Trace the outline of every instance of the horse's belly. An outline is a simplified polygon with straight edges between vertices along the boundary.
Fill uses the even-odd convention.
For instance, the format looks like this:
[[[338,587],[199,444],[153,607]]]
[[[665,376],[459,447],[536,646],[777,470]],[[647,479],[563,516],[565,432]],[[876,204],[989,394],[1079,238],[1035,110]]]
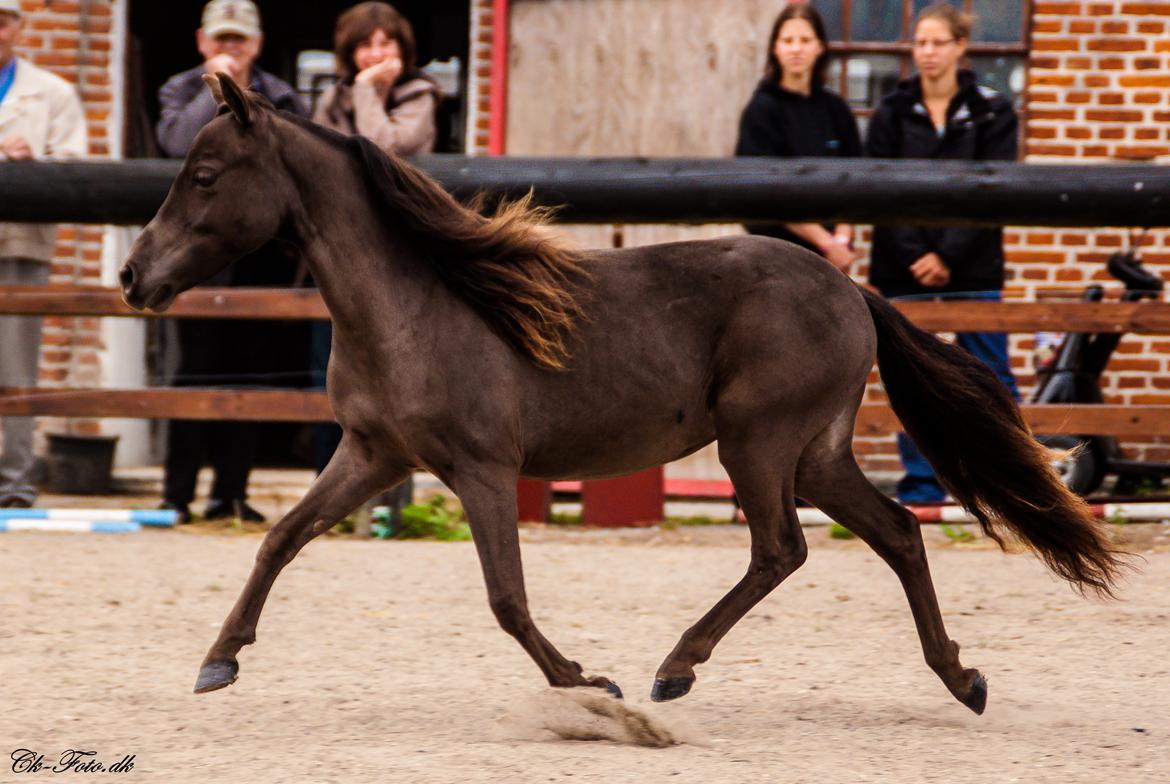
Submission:
[[[522,472],[525,477],[544,479],[596,479],[623,475],[673,461],[693,452],[714,440],[714,424],[707,412],[693,413],[676,409],[668,414],[627,422],[581,421],[577,427],[560,427],[527,441]]]

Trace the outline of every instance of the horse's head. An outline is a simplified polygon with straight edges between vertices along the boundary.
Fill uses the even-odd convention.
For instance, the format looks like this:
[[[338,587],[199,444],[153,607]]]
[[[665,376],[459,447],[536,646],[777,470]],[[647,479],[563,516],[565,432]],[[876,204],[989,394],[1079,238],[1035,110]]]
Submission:
[[[203,281],[276,236],[290,205],[291,183],[278,154],[274,133],[275,115],[243,91],[224,73],[204,77],[222,111],[199,132],[163,205],[135,243],[119,274],[124,300],[135,309],[166,310],[178,294]]]

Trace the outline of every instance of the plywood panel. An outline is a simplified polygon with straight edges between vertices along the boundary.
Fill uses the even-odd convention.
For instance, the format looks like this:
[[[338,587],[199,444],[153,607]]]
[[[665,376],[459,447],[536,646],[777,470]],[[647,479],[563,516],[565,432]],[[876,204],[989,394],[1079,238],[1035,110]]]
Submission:
[[[733,153],[740,113],[762,73],[767,33],[784,0],[515,0],[512,6],[507,151],[514,155],[649,156],[724,156]],[[630,246],[743,232],[739,225],[713,225],[698,227],[641,225],[623,227],[623,244]],[[607,232],[589,233],[589,239],[603,239]]]

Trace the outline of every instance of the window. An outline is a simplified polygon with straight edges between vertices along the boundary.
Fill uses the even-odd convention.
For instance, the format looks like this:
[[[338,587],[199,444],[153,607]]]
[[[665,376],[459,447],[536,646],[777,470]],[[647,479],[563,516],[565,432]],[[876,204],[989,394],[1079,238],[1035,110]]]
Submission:
[[[808,0],[824,18],[834,54],[827,76],[829,86],[839,92],[862,118],[867,118],[882,97],[892,91],[900,80],[909,77],[913,70],[911,51],[912,26],[915,15],[934,0]],[[952,4],[976,18],[967,59],[981,82],[1012,98],[1019,105],[1024,91],[1030,0],[949,0]]]

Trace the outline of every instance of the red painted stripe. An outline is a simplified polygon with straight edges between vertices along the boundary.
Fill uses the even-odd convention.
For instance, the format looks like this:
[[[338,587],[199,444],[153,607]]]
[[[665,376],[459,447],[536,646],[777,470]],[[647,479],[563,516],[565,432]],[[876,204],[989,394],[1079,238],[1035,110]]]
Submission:
[[[489,97],[489,137],[488,150],[490,155],[496,156],[505,154],[506,142],[507,90],[508,82],[509,14],[509,0],[493,0],[491,79]]]

